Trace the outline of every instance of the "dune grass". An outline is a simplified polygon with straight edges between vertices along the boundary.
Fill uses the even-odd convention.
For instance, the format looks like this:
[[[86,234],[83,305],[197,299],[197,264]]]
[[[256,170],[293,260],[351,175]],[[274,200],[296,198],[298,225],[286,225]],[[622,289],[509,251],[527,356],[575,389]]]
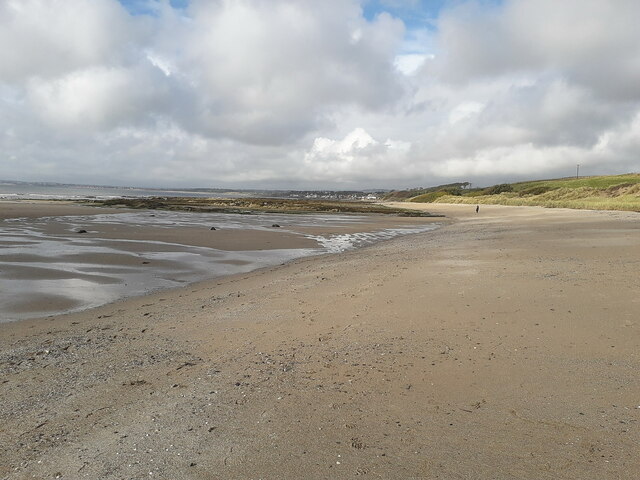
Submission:
[[[626,174],[624,175],[558,179],[552,180],[541,180],[498,185],[482,189],[451,191],[435,191],[408,199],[408,201],[426,203],[490,204],[521,206],[540,206],[552,208],[640,211],[640,174]]]
[[[623,175],[600,176],[577,178],[571,178],[533,181],[525,182],[520,182],[512,184],[514,191],[521,191],[536,187],[546,187],[554,189],[565,188],[574,189],[582,187],[588,187],[602,190],[614,186],[625,184],[636,184],[640,183],[640,174],[625,174]]]

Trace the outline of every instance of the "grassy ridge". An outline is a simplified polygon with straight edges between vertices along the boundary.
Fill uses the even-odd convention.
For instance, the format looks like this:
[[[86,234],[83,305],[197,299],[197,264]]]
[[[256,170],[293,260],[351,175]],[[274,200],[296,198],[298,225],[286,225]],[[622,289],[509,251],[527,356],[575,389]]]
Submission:
[[[572,178],[545,180],[522,182],[511,184],[514,191],[519,192],[542,187],[550,189],[558,189],[562,188],[575,189],[586,187],[600,190],[604,190],[613,187],[618,187],[622,185],[626,185],[630,186],[640,183],[640,174],[625,174],[623,175],[603,176],[585,177],[576,179]]]
[[[481,189],[451,189],[450,186],[437,187],[428,192],[405,199],[406,201],[424,203],[454,203],[477,204],[493,204],[523,206],[540,206],[558,208],[640,211],[640,174],[624,174],[626,175],[585,177],[579,179],[571,178],[522,182],[496,185]]]

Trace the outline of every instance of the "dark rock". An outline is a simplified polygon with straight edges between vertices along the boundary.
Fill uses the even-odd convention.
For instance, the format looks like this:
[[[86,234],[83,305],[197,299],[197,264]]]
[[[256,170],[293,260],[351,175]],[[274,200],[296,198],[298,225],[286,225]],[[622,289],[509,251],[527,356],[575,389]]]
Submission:
[[[76,232],[79,234],[83,234],[88,233],[87,230],[83,229],[81,229]]]
[[[275,228],[280,228],[280,225],[278,224],[273,224],[272,227]]]
[[[215,231],[217,229],[215,227],[211,227],[210,229],[211,231]]]

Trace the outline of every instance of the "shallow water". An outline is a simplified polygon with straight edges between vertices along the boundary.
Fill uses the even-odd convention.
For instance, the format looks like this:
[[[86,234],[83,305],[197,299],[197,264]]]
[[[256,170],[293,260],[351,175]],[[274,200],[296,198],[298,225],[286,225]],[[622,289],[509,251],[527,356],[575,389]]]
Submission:
[[[17,200],[60,200],[99,199],[103,200],[115,198],[130,198],[175,196],[186,197],[209,197],[214,196],[218,198],[234,198],[247,195],[240,192],[227,192],[216,190],[204,191],[165,189],[115,187],[109,187],[74,185],[48,185],[27,183],[23,184],[0,183],[0,199]]]
[[[248,215],[146,211],[113,214],[9,219],[0,222],[0,321],[4,322],[76,311],[161,289],[171,288],[206,279],[245,272],[286,262],[296,258],[327,253],[337,253],[401,235],[430,231],[438,226],[433,223],[402,225],[401,218],[393,228],[383,228],[373,231],[356,231],[370,229],[371,217],[347,215],[288,215],[278,214]],[[262,232],[300,238],[300,243],[311,247],[280,248],[224,249],[189,244],[188,238],[180,239],[180,231],[209,231],[212,226],[221,231],[234,230],[237,235],[250,236]],[[145,238],[117,237],[122,228],[133,228],[136,232],[172,230],[171,242]],[[87,235],[78,234],[80,228],[89,231]],[[339,232],[348,226],[350,233]],[[279,224],[282,228],[274,229],[272,224]],[[314,229],[314,234],[302,233]]]

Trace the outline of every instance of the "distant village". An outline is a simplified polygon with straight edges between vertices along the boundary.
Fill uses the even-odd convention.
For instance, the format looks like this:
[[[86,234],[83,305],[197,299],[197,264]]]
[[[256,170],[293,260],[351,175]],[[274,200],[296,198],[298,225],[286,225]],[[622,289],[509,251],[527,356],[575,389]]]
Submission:
[[[388,192],[382,191],[369,192],[357,191],[290,191],[288,192],[283,192],[283,198],[302,199],[313,199],[332,200],[351,201],[374,200],[379,200]]]

